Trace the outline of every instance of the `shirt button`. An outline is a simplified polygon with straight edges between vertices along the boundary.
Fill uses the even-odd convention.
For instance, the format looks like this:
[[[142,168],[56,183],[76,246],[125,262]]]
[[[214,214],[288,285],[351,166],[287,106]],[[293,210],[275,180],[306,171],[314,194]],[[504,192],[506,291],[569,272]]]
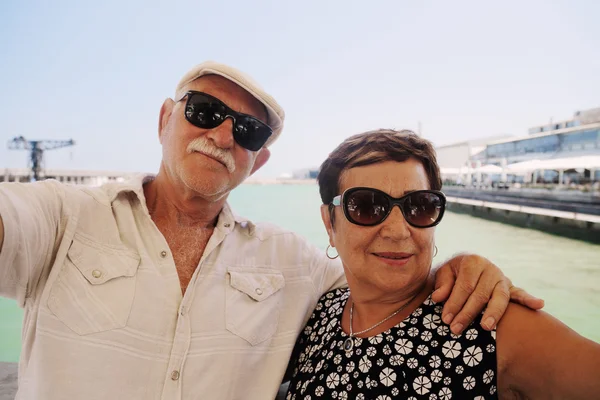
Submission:
[[[177,381],[179,379],[180,375],[179,371],[175,370],[173,372],[172,370],[171,378],[173,381]]]
[[[166,258],[167,256],[167,252],[163,250],[160,254],[161,258]]]
[[[99,270],[93,270],[92,272],[92,276],[95,278],[100,278],[102,276],[102,272]]]
[[[225,222],[224,227],[228,228],[232,225],[230,223],[226,223]]]
[[[263,294],[263,291],[259,288],[258,287],[255,291],[259,296]]]

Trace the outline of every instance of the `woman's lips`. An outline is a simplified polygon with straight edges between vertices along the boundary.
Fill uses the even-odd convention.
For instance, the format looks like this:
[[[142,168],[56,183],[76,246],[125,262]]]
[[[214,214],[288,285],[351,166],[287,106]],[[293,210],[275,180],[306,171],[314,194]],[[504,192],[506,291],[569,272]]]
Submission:
[[[412,259],[413,254],[401,252],[378,252],[372,254],[375,256],[381,261],[389,265],[396,266],[402,266],[408,263]]]

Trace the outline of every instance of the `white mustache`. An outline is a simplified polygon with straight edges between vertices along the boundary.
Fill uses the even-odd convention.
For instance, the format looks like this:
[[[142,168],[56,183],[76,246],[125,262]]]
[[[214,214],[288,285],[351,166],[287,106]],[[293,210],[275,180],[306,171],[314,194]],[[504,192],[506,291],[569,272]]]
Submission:
[[[204,137],[198,137],[189,143],[186,151],[190,154],[196,152],[202,153],[216,159],[225,165],[229,172],[232,173],[235,171],[235,162],[232,154],[228,151],[219,148],[210,143],[210,141]]]

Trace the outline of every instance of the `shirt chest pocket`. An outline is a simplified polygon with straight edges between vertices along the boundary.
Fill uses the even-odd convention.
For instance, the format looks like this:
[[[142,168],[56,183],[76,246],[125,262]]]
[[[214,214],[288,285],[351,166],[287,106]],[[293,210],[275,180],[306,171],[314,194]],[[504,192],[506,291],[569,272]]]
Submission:
[[[68,327],[79,335],[86,335],[125,327],[131,310],[135,292],[137,270],[140,263],[140,255],[125,247],[109,247],[100,245],[76,236],[68,252],[66,260],[50,290],[47,305],[51,312]]]
[[[283,289],[285,282],[283,274],[276,270],[254,269],[229,270],[229,283],[226,287],[226,326],[229,331],[245,340],[253,346],[261,343],[271,338],[276,332],[283,300]]]

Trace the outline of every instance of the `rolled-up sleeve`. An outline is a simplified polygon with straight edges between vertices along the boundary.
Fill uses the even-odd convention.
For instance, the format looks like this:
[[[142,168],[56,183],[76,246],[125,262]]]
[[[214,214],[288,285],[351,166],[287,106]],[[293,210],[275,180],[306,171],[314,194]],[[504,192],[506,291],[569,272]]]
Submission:
[[[34,292],[43,273],[48,270],[59,240],[61,221],[63,212],[64,194],[59,183],[54,181],[46,181],[37,183],[8,183],[0,184],[0,213],[4,227],[4,242],[0,251],[0,296],[6,297],[16,300],[20,306],[24,308],[27,298]]]

